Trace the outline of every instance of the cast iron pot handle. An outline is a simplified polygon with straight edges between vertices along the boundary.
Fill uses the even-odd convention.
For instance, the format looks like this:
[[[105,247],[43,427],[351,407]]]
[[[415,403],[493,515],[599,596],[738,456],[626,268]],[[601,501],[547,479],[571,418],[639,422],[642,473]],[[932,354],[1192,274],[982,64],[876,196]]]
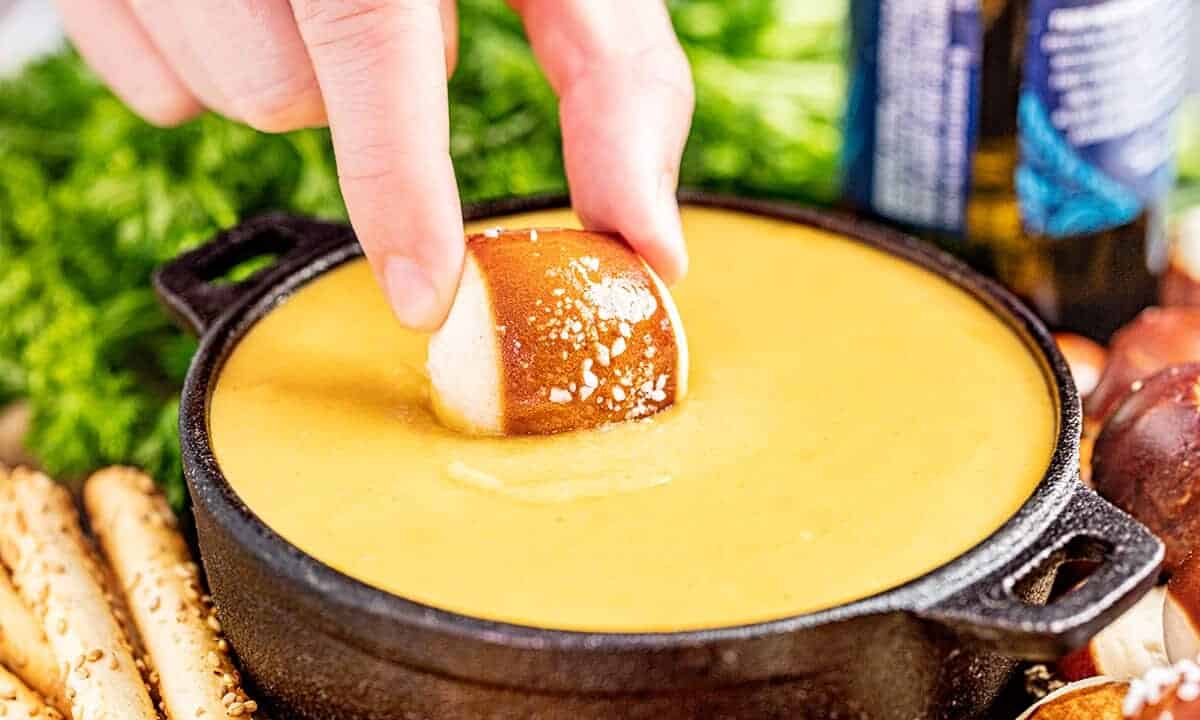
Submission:
[[[271,214],[256,217],[218,235],[211,241],[170,261],[159,268],[154,275],[154,287],[164,305],[176,319],[198,335],[202,335],[220,316],[239,300],[262,285],[274,282],[276,272],[300,266],[334,248],[345,244],[353,233],[345,224],[328,223],[281,214]],[[239,282],[217,282],[220,278],[243,262],[269,255],[277,256],[273,263]]]
[[[1013,656],[1031,660],[1051,660],[1079,647],[1137,601],[1156,582],[1164,554],[1163,545],[1142,525],[1080,483],[1067,508],[1024,553],[971,586],[920,611],[921,616],[947,626],[977,642]],[[1100,563],[1082,584],[1044,605],[1029,604],[1018,597],[1018,589],[1023,580],[1037,576],[1044,563],[1055,563],[1087,548]]]

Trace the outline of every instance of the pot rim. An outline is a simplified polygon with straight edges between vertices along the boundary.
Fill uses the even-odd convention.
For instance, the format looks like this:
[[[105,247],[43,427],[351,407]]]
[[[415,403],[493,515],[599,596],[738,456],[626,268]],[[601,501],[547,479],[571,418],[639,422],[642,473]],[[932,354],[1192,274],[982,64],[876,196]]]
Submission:
[[[551,629],[482,619],[426,605],[374,587],[338,571],[296,547],[270,528],[239,498],[221,472],[209,443],[208,410],[215,381],[228,355],[250,327],[296,289],[334,267],[362,255],[350,232],[346,241],[314,258],[297,258],[264,272],[236,302],[231,303],[202,335],[182,392],[180,426],[185,473],[194,503],[201,504],[217,523],[262,564],[334,608],[380,621],[419,627],[442,636],[517,649],[601,652],[664,651],[767,638],[861,617],[898,611],[919,614],[993,576],[1031,548],[1079,494],[1078,472],[1082,409],[1070,372],[1051,334],[1036,316],[1006,289],[969,269],[965,263],[911,236],[851,217],[782,203],[701,192],[680,192],[681,203],[755,214],[803,224],[843,236],[918,265],[954,283],[1005,321],[1040,361],[1058,412],[1055,447],[1042,480],[1014,515],[979,543],[930,571],[904,583],[863,598],[821,610],[759,622],[714,628],[659,632],[597,632]],[[503,199],[464,206],[464,217],[469,221],[570,205],[567,197],[555,194]],[[334,630],[359,647],[372,644],[351,630]]]

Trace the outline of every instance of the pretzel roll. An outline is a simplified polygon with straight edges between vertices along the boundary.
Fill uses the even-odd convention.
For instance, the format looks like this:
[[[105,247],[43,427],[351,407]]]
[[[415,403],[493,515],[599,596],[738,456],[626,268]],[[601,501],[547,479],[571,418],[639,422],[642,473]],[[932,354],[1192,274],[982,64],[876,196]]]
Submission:
[[[73,720],[99,720],[106,717],[127,720],[157,720],[157,714],[137,666],[130,640],[114,612],[113,598],[106,588],[107,575],[81,531],[77,515],[68,491],[41,474],[18,468],[0,490],[0,556],[11,569],[13,580],[20,594],[39,619],[64,682]]]
[[[645,262],[617,235],[560,228],[511,231],[492,230],[468,237],[463,279],[446,323],[430,340],[428,363],[435,412],[444,425],[463,433],[488,435],[548,434],[649,417],[683,398],[687,389],[688,352],[684,331],[669,291]]]
[[[1191,660],[1182,660],[1170,666],[1154,668],[1131,683],[1123,703],[1123,716],[1131,720],[1200,720],[1200,668]]]
[[[1046,696],[1019,716],[1016,720],[1123,720],[1123,705],[1129,684],[1101,677],[1095,677],[1069,684]]]
[[[221,626],[209,599],[201,589],[198,567],[193,563],[170,508],[149,477],[130,468],[110,468],[95,473],[85,484],[84,497],[89,520],[103,550],[124,591],[128,606],[153,666],[156,687],[168,720],[200,718],[253,717],[258,704],[246,696],[229,656],[227,642],[220,636]]]

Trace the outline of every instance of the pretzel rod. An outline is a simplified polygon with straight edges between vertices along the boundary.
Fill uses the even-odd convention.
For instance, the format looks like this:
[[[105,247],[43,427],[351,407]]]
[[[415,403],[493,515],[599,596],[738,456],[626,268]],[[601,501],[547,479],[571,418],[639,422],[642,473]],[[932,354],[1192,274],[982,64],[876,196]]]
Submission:
[[[34,718],[42,718],[46,720],[62,720],[62,714],[47,702],[17,676],[4,667],[0,667],[0,716],[7,720],[30,720]]]
[[[148,476],[128,468],[111,468],[95,473],[85,485],[84,500],[93,531],[125,591],[127,604],[157,674],[157,688],[169,720],[191,720],[195,718],[251,717],[259,707],[241,688],[238,675],[229,658],[227,642],[220,635],[221,627],[208,597],[202,594],[197,566],[191,560],[189,551],[176,526],[174,515]]]
[[[82,532],[68,491],[41,474],[18,468],[0,490],[0,556],[12,571],[12,578],[22,597],[40,619],[65,685],[73,720],[158,720],[158,716],[135,662],[131,643],[114,612],[111,597],[105,586],[105,574]]]
[[[13,585],[7,571],[0,570],[0,662],[18,676],[23,682],[46,698],[63,713],[69,712],[69,703],[65,701],[64,687],[48,642],[39,622],[22,600]]]

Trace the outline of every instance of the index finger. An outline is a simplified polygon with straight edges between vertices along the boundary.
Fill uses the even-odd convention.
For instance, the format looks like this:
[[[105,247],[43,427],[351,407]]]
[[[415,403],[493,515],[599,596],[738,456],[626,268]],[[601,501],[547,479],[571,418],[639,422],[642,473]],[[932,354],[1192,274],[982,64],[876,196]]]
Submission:
[[[350,218],[367,256],[400,322],[417,329],[434,329],[443,322],[457,286],[464,253],[463,226],[458,194],[450,157],[444,34],[438,0],[292,0],[293,10],[323,96],[337,158],[338,173]]]
[[[668,283],[680,279],[687,269],[687,255],[675,196],[681,156],[689,129],[694,100],[691,75],[662,0],[508,0],[523,18],[534,50],[559,98],[565,162],[574,207],[589,228],[617,231],[630,242]]]

